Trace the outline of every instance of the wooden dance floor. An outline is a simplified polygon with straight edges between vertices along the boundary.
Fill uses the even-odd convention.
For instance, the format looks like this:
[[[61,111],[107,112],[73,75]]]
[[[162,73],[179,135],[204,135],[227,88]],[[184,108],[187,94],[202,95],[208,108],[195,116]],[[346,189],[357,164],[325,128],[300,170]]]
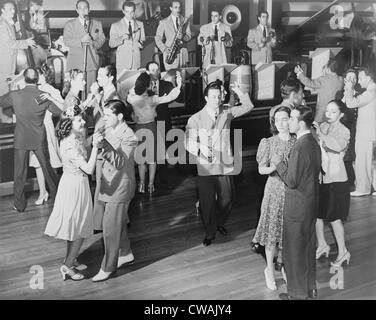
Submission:
[[[278,291],[271,291],[266,288],[263,273],[265,266],[263,257],[252,250],[250,244],[258,218],[258,209],[263,188],[263,179],[257,174],[255,158],[245,158],[242,175],[236,178],[236,200],[233,212],[227,224],[229,235],[223,236],[219,234],[211,246],[205,248],[202,244],[204,234],[199,217],[195,215],[194,205],[196,197],[194,176],[185,168],[172,168],[169,178],[172,188],[168,190],[160,190],[155,197],[136,197],[131,208],[130,238],[136,261],[134,265],[119,269],[115,277],[101,283],[94,283],[89,279],[98,272],[103,251],[100,233],[85,242],[79,260],[88,265],[85,275],[87,279],[79,282],[63,281],[58,269],[64,258],[66,243],[42,235],[52,207],[52,203],[37,207],[34,203],[38,193],[30,194],[27,211],[17,215],[12,209],[12,197],[2,197],[0,207],[0,299],[171,299],[175,300],[196,299],[226,300],[237,299],[278,299],[278,294],[287,290],[280,273],[276,272]],[[317,263],[318,299],[376,299],[376,196],[351,199],[351,209],[345,228],[345,236],[351,256],[350,264],[341,270],[331,270],[330,262],[336,258],[337,249],[330,228],[326,228],[327,238],[332,247],[329,259],[321,258]],[[29,285],[36,269],[43,270],[43,289],[36,289]]]

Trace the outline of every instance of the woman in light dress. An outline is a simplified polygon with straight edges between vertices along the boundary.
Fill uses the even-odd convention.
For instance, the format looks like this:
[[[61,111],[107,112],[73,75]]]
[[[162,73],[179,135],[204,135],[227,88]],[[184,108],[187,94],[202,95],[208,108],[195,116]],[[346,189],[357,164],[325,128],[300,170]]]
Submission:
[[[73,106],[64,111],[63,116],[58,125],[56,133],[60,143],[60,150],[63,166],[63,174],[59,184],[53,210],[49,218],[45,231],[46,235],[67,241],[67,251],[64,263],[61,267],[60,271],[64,280],[70,278],[76,281],[81,280],[85,277],[75,270],[82,270],[87,267],[79,264],[76,260],[84,240],[93,234],[93,206],[88,178],[88,174],[92,174],[94,169],[98,151],[98,147],[103,138],[101,134],[97,133],[93,135],[93,146],[89,160],[87,160],[87,147],[89,147],[86,139],[84,139],[85,129],[85,122],[82,116],[81,109],[77,106]]]
[[[269,175],[265,187],[264,196],[262,202],[260,219],[252,243],[258,243],[265,247],[266,261],[267,265],[264,272],[267,287],[272,290],[277,290],[274,274],[274,266],[273,261],[276,249],[282,250],[283,216],[283,212],[285,197],[285,185],[278,175],[275,171],[275,167],[270,167],[271,159],[276,155],[280,156],[287,163],[288,158],[290,151],[296,140],[289,132],[288,122],[291,109],[286,106],[280,106],[271,117],[271,129],[273,136],[269,138],[262,139],[259,145],[256,158],[260,175]]]
[[[46,131],[48,149],[51,166],[56,169],[62,167],[60,155],[57,138],[56,138],[54,125],[52,119],[52,114],[47,109],[44,120],[44,124]],[[29,166],[35,168],[39,189],[39,196],[35,203],[37,205],[41,205],[48,200],[49,195],[46,189],[45,180],[43,172],[37,159],[34,153],[32,151],[30,154]],[[38,88],[49,95],[49,99],[55,103],[59,108],[63,110],[63,105],[64,101],[61,96],[59,91],[52,86],[46,82],[46,77],[45,73],[42,69],[38,68],[39,78]]]
[[[140,146],[136,149],[135,158],[139,168],[139,176],[140,180],[138,188],[138,192],[145,193],[145,177],[147,165],[149,170],[149,180],[148,191],[151,195],[155,190],[154,185],[154,181],[157,165],[158,156],[157,143],[157,136],[158,134],[156,118],[156,107],[160,104],[168,103],[175,100],[180,94],[182,83],[182,79],[180,74],[178,71],[176,77],[177,86],[167,95],[160,97],[153,92],[151,86],[151,79],[149,73],[143,73],[137,78],[134,89],[131,90],[127,98],[128,103],[132,105],[133,111],[133,118],[136,123],[134,130],[140,142]],[[145,141],[146,145],[146,157],[142,155],[142,147]],[[151,133],[152,137],[148,136],[146,140],[146,133]]]

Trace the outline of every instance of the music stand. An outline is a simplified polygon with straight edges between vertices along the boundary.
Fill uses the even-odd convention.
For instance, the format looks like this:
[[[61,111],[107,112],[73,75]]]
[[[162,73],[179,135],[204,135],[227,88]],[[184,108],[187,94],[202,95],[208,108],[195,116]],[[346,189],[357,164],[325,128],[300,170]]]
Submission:
[[[278,71],[287,64],[287,62],[281,61],[274,61],[276,62],[262,64],[258,64],[255,66],[254,79],[255,89],[254,94],[254,98],[259,101],[266,100],[271,100],[275,98],[275,78],[277,71]]]
[[[209,64],[205,71],[204,70],[203,81],[204,87],[210,83],[217,80],[217,79],[221,80],[224,84],[226,77],[238,66],[235,64]]]
[[[185,87],[186,82],[190,82],[190,79],[199,71],[199,67],[184,67],[186,68],[169,69],[171,70],[165,72],[161,75],[161,79],[167,81],[171,82],[175,87],[176,85],[176,73],[177,71],[181,73],[182,78],[182,82]],[[172,108],[185,106],[185,102],[181,103],[175,101],[171,103],[168,106]],[[185,90],[184,92],[186,96],[187,91]],[[185,101],[186,101],[190,99],[185,99]]]
[[[147,71],[145,70],[147,69],[143,68],[142,69],[134,70],[124,70],[120,75],[117,81],[117,91],[119,96],[121,100],[126,101],[126,99],[130,89],[134,86],[136,81],[138,77],[141,73]]]

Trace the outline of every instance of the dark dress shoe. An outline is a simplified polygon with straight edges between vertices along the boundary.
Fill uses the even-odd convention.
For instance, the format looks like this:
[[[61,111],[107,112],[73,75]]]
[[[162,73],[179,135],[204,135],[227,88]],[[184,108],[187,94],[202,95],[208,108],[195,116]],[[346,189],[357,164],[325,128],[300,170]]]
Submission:
[[[312,289],[308,291],[308,297],[312,299],[316,298],[318,297],[318,293],[317,289]]]
[[[228,233],[228,231],[224,228],[226,227],[220,226],[222,227],[218,227],[217,229],[219,233],[223,235],[227,235]]]
[[[22,213],[26,210],[20,210],[15,207],[17,206],[13,206],[13,210],[19,212],[17,213]]]
[[[275,267],[275,271],[281,272],[282,269],[284,265],[283,263],[277,261],[274,263]]]
[[[282,300],[306,300],[304,299],[291,296],[287,293],[281,293],[280,295],[279,293],[279,298]]]
[[[204,246],[208,246],[211,245],[212,241],[216,238],[209,238],[205,237],[204,241],[203,239],[203,244]]]

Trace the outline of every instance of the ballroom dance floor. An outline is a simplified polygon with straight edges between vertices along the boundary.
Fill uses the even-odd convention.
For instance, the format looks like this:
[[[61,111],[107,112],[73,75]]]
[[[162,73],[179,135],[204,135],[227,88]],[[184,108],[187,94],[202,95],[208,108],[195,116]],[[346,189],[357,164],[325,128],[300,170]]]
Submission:
[[[129,229],[132,246],[136,261],[133,265],[119,269],[115,277],[100,283],[93,283],[90,279],[99,269],[103,251],[101,233],[84,242],[79,261],[88,265],[85,275],[86,279],[79,282],[63,281],[58,269],[64,258],[66,243],[42,235],[53,205],[51,201],[42,206],[35,206],[34,202],[38,196],[37,192],[29,194],[28,207],[24,214],[16,214],[12,209],[12,196],[2,197],[0,204],[0,299],[99,299],[184,300],[188,299],[203,300],[224,300],[241,299],[269,300],[278,299],[278,294],[287,290],[280,273],[276,272],[278,291],[271,291],[266,288],[263,272],[265,263],[262,255],[255,252],[250,245],[257,222],[264,181],[258,174],[254,157],[243,158],[243,174],[236,178],[236,200],[232,214],[226,226],[229,232],[227,236],[219,235],[209,248],[202,245],[204,233],[199,216],[195,214],[194,204],[196,200],[195,180],[191,170],[183,167],[169,169],[169,189],[158,190],[156,196],[136,196],[130,210],[131,225]],[[319,299],[376,299],[376,196],[351,199],[350,213],[345,226],[346,243],[351,254],[350,264],[340,269],[331,269],[330,262],[336,258],[337,249],[330,227],[326,225],[326,234],[331,248],[330,257],[317,260],[317,283]],[[36,288],[32,284],[35,270],[39,270],[38,275],[43,275],[42,288]]]

